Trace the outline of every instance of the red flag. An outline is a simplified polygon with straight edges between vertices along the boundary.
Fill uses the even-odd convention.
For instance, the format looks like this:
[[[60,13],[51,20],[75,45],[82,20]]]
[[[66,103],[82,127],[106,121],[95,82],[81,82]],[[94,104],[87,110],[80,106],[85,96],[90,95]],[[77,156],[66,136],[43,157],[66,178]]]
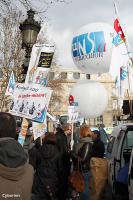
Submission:
[[[116,18],[114,22],[114,28],[116,32],[120,35],[122,40],[125,40],[125,36],[123,31],[120,25],[118,18]]]

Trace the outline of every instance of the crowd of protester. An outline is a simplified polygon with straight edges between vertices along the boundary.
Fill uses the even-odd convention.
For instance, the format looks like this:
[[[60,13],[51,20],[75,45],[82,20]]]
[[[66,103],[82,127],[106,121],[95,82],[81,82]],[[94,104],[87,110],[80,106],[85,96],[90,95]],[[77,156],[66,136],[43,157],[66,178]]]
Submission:
[[[101,178],[100,187],[97,183],[97,187],[99,187],[98,195],[94,194],[93,196],[91,193],[91,183],[93,186],[93,191],[95,187],[93,182],[97,181],[94,176],[92,177],[93,172],[98,162],[105,161],[104,155],[105,151],[104,144],[100,139],[100,131],[91,131],[87,125],[82,125],[79,132],[80,138],[78,142],[73,145],[73,149],[70,148],[71,136],[71,128],[72,128],[70,124],[65,124],[57,128],[52,132],[47,132],[43,138],[39,138],[35,141],[32,141],[32,145],[30,146],[28,154],[26,154],[22,146],[17,142],[16,137],[16,123],[15,119],[11,114],[2,112],[0,114],[0,199],[4,199],[8,197],[8,199],[33,200],[68,200],[72,199],[91,200],[101,200],[101,197],[106,181],[101,188],[103,178],[102,180]],[[83,176],[84,184],[84,191],[80,192],[75,191],[75,188],[73,188],[69,181],[69,178],[74,170],[76,170],[78,166],[78,160],[81,164],[81,171]],[[107,167],[103,171],[107,171]],[[91,167],[95,167],[92,170]],[[91,159],[96,158],[98,159]]]

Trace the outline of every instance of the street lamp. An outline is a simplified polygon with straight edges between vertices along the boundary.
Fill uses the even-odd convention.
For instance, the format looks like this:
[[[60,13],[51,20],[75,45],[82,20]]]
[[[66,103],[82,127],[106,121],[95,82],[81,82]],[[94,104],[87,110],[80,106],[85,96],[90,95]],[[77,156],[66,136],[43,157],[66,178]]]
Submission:
[[[24,71],[24,75],[26,75],[28,68],[30,57],[31,51],[33,46],[36,42],[37,36],[41,28],[40,22],[39,24],[34,18],[35,12],[36,11],[34,11],[31,9],[27,11],[28,18],[26,19],[25,20],[25,21],[21,23],[19,27],[21,31],[22,37],[22,48],[24,48],[26,52],[24,66],[23,64]]]

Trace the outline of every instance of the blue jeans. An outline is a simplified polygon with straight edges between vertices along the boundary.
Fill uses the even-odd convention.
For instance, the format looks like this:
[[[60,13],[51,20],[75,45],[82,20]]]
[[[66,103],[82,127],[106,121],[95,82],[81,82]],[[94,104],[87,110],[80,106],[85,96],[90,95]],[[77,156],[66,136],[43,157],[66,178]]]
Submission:
[[[85,187],[84,192],[83,191],[80,195],[80,199],[83,200],[89,200],[89,182],[90,176],[90,172],[87,172],[83,173]]]

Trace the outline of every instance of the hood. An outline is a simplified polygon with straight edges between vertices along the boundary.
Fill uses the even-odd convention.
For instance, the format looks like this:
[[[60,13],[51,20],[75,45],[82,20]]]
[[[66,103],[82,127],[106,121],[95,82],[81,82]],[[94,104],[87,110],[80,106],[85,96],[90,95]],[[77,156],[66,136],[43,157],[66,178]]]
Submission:
[[[28,164],[26,162],[26,164],[19,167],[14,168],[10,168],[5,166],[1,164],[0,165],[0,177],[5,178],[3,179],[15,181],[21,180],[21,178],[24,174],[26,169],[27,169]]]
[[[55,157],[53,156],[57,155],[58,151],[56,144],[46,143],[45,142],[41,148],[41,153],[43,157],[43,158],[47,159],[50,158],[48,159]]]
[[[80,138],[79,142],[81,143],[85,143],[92,142],[92,138],[90,137],[84,137]]]
[[[0,139],[0,164],[6,167],[12,168],[16,168],[21,166],[24,165],[27,161],[27,156],[22,147],[18,142],[13,139],[8,138],[2,139],[4,138]]]

